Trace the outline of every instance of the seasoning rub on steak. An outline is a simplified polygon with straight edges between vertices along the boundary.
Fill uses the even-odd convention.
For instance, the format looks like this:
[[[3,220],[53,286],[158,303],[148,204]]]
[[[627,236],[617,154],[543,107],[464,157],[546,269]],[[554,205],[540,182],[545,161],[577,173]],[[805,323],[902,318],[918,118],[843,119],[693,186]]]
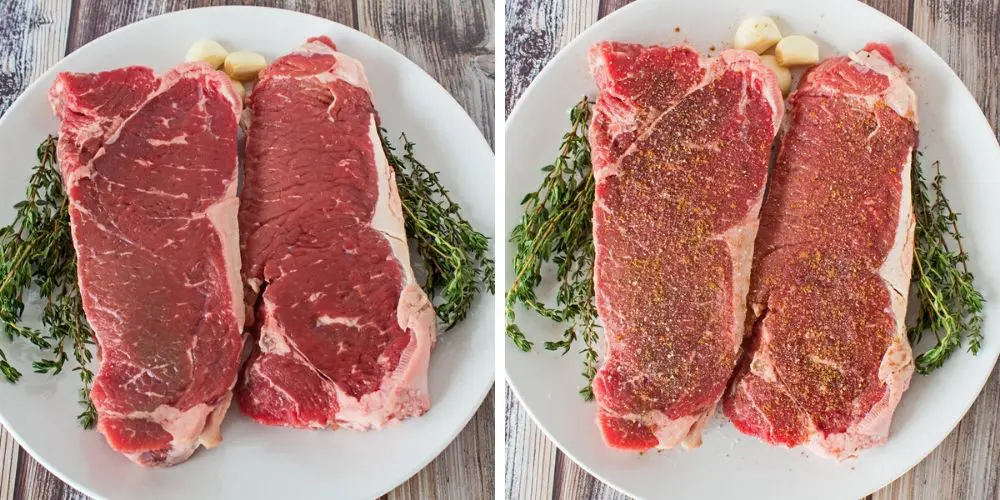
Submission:
[[[597,186],[594,206],[595,292],[606,341],[604,361],[593,384],[599,408],[598,423],[606,443],[613,448],[630,451],[700,445],[701,429],[722,395],[737,360],[742,337],[753,241],[756,233],[772,144],[783,114],[782,96],[774,75],[752,51],[728,50],[707,60],[687,46],[649,46],[603,41],[590,50],[590,65],[599,89],[590,138]]]
[[[240,286],[237,223],[237,123],[243,104],[227,76],[202,64],[183,64],[159,77],[146,67],[130,67],[99,73],[60,73],[49,92],[50,102],[61,122],[58,156],[67,192],[83,307],[99,344],[100,366],[90,394],[98,413],[98,428],[112,448],[144,466],[172,465],[185,460],[201,445],[212,447],[221,441],[219,426],[231,400],[231,390],[237,379],[242,347],[243,300]]]
[[[260,423],[301,427],[345,427],[362,431],[426,412],[430,405],[427,384],[428,359],[435,339],[436,317],[430,302],[417,283],[410,266],[400,202],[392,169],[388,166],[377,132],[377,117],[362,64],[336,50],[330,39],[319,37],[272,63],[263,73],[248,101],[250,115],[240,222],[246,296],[259,341],[245,371],[239,394],[241,410]]]
[[[909,382],[914,367],[904,322],[912,259],[914,222],[910,196],[911,156],[917,141],[917,102],[888,46],[871,44],[850,56],[830,58],[808,72],[790,100],[791,114],[763,209],[755,253],[749,304],[748,332],[750,344],[725,400],[724,411],[738,429],[771,443],[792,446],[806,444],[819,453],[843,459],[885,442],[893,412]]]

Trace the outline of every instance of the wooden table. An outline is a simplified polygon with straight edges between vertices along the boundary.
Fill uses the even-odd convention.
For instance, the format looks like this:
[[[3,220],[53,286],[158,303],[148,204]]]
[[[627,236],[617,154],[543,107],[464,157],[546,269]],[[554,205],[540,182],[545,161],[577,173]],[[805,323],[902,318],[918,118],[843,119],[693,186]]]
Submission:
[[[65,55],[97,37],[117,28],[148,17],[176,10],[210,5],[247,4],[286,8],[321,16],[358,29],[388,44],[424,68],[457,98],[492,143],[494,119],[494,95],[493,0],[462,0],[460,10],[449,1],[397,0],[279,0],[254,1],[220,0],[0,0],[0,115],[26,87]],[[493,497],[494,429],[493,396],[492,390],[474,418],[451,445],[434,461],[418,474],[389,494],[386,498],[455,499],[479,499]],[[66,485],[34,461],[4,430],[0,429],[0,500],[21,499],[84,499],[84,495]]]
[[[1000,118],[1000,0],[867,0],[870,4],[909,28],[941,55],[963,80],[978,101],[996,131]],[[983,500],[1000,499],[1000,408],[1000,368],[996,368],[975,404],[960,424],[934,452],[903,477],[869,497],[874,499]],[[561,48],[598,19],[627,4],[631,0],[506,0],[506,109],[508,113],[533,78]],[[508,389],[506,411],[506,497],[514,499],[612,499],[627,498],[588,474],[565,456],[545,437],[521,408],[515,397]]]

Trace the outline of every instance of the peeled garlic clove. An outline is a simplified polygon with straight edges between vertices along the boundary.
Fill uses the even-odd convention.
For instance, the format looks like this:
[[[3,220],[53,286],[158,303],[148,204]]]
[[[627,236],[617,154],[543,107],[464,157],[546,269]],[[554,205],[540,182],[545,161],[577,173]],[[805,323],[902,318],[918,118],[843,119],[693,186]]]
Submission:
[[[783,95],[787,96],[790,90],[792,80],[791,73],[789,69],[778,64],[775,56],[771,55],[763,55],[761,58],[763,64],[773,71],[777,78],[777,82]]]
[[[809,65],[816,64],[819,60],[819,49],[817,44],[809,38],[798,35],[793,35],[782,38],[778,43],[775,50],[775,55],[777,63],[782,66]]]
[[[199,61],[208,63],[214,70],[222,66],[227,57],[228,53],[225,48],[213,40],[208,39],[197,42],[189,48],[185,58],[186,62],[195,62]]]
[[[224,62],[224,69],[227,75],[236,80],[240,81],[255,80],[258,76],[260,71],[264,69],[267,65],[265,58],[261,55],[253,52],[237,51],[228,54]]]
[[[765,51],[782,39],[781,33],[773,20],[769,17],[761,16],[747,19],[741,23],[736,32],[734,39],[734,46],[739,49],[743,49],[755,51],[759,54]]]
[[[245,99],[247,92],[246,88],[242,82],[231,78],[231,81],[237,93],[241,99]]]

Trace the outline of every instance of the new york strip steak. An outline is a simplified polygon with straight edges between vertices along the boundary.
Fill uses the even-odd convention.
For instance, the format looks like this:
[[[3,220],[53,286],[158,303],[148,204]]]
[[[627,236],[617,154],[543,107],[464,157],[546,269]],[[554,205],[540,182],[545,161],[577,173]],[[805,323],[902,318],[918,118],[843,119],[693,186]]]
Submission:
[[[249,320],[260,338],[245,370],[238,397],[242,411],[260,423],[311,428],[338,427],[365,430],[426,412],[430,405],[427,383],[428,360],[435,338],[436,318],[431,304],[415,280],[410,264],[400,202],[393,173],[386,161],[376,129],[378,122],[365,72],[360,62],[337,51],[330,40],[322,37],[275,61],[264,71],[248,101],[250,121],[246,151],[244,192],[239,216],[244,279]]]
[[[598,424],[605,441],[612,448],[630,451],[700,445],[700,432],[724,391],[740,353],[752,253],[772,144],[783,114],[782,97],[774,75],[753,52],[729,50],[706,60],[688,46],[648,46],[604,41],[593,46],[588,59],[599,89],[590,136],[597,187],[594,206],[595,288],[598,311],[604,326],[606,352],[593,386],[599,408]]]
[[[135,66],[99,73],[60,73],[48,95],[61,124],[57,155],[70,201],[69,210],[83,305],[98,342],[100,366],[90,394],[98,413],[98,428],[112,448],[144,466],[172,465],[187,459],[201,444],[209,448],[221,442],[219,426],[231,400],[231,390],[237,379],[242,347],[243,299],[240,285],[237,222],[237,122],[243,104],[226,75],[201,64],[182,64],[159,78],[148,68]]]
[[[904,322],[912,259],[914,222],[910,196],[911,156],[917,141],[917,102],[888,46],[871,43],[858,53],[828,59],[809,71],[790,100],[790,124],[784,136],[761,217],[749,297],[748,352],[739,367],[724,404],[725,412],[739,430],[771,443],[792,446],[805,444],[822,454],[844,459],[885,441],[893,412],[908,384],[914,367]]]

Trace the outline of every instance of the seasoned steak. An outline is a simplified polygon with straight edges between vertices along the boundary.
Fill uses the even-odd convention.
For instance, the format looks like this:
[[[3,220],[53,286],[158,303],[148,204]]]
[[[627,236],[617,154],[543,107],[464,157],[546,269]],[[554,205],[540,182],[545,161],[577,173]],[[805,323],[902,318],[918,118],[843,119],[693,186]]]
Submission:
[[[846,57],[829,58],[809,72],[790,99],[791,114],[762,213],[749,296],[748,349],[725,400],[725,413],[741,431],[771,443],[793,446],[806,444],[823,455],[845,458],[886,441],[892,414],[911,378],[913,363],[904,322],[912,259],[914,222],[910,196],[911,156],[917,141],[917,102],[888,46],[872,44]]]
[[[737,360],[741,342],[753,244],[772,145],[784,108],[775,76],[753,52],[729,50],[707,60],[687,46],[664,47],[602,41],[590,50],[590,65],[599,89],[590,138],[597,186],[594,207],[596,305],[604,326],[606,351],[593,387],[599,409],[598,424],[608,446],[629,451],[700,445],[700,431],[722,395]]]

